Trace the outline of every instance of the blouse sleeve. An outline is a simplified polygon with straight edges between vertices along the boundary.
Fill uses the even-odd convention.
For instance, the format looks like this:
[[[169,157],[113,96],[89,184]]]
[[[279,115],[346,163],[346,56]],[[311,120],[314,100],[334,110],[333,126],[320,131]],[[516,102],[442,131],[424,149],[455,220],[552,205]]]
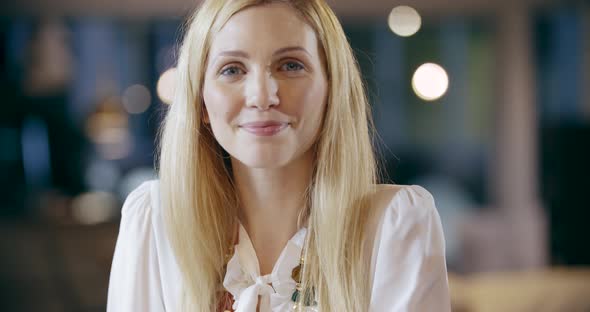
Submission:
[[[122,209],[122,216],[111,269],[108,292],[107,307],[108,312],[138,311],[155,312],[165,311],[163,303],[157,253],[151,215],[150,182],[146,182],[132,192],[126,199]]]
[[[407,186],[397,192],[383,213],[380,228],[377,233],[373,254],[374,270],[370,311],[417,311],[421,312],[430,311],[450,311],[450,303],[445,256],[445,246],[441,223],[431,194],[420,186]]]

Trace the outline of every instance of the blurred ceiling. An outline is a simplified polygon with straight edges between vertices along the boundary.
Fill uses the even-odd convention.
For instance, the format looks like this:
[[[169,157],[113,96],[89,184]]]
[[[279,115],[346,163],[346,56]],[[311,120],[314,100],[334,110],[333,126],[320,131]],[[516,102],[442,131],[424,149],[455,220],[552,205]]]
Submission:
[[[153,17],[181,17],[185,15],[201,1],[199,0],[7,0],[0,2],[0,15],[5,16],[21,15],[30,16],[74,16],[79,15],[102,16],[124,16],[136,18]],[[390,0],[327,0],[340,17],[346,19],[356,19],[365,20],[379,18],[385,18],[391,9],[398,5],[410,5],[417,9],[422,15],[435,17],[453,15],[488,15],[503,9],[517,6],[533,7],[546,6],[559,0],[414,0],[410,1]]]

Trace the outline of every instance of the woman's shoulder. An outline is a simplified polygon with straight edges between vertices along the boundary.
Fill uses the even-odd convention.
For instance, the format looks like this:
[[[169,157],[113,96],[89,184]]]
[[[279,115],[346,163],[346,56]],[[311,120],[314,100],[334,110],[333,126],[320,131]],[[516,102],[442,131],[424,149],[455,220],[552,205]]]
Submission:
[[[158,180],[150,180],[142,183],[130,192],[125,199],[121,212],[122,218],[128,218],[134,216],[150,216],[157,208],[159,201],[159,184]]]
[[[371,260],[370,266],[372,291],[371,311],[391,307],[396,307],[414,311],[449,311],[448,290],[446,276],[445,245],[441,222],[435,206],[434,198],[426,189],[417,185],[379,185],[372,198],[372,210],[371,222],[375,223],[366,251]]]
[[[435,208],[434,199],[430,192],[421,186],[417,185],[380,184],[376,186],[376,191],[370,196],[370,215],[380,221],[381,221],[385,213],[401,219],[402,217],[406,223],[410,219],[420,219],[432,213]]]
[[[176,289],[179,274],[174,271],[174,259],[166,243],[159,218],[155,217],[158,205],[159,183],[155,180],[144,182],[129,193],[125,200],[122,210],[118,236],[112,261],[108,293],[107,311],[165,311],[164,304],[168,302],[168,298],[174,298],[175,293],[169,291]]]
[[[374,192],[369,199],[369,213],[366,226],[366,232],[365,239],[369,242],[373,242],[366,245],[368,249],[367,252],[372,248],[375,253],[375,244],[384,239],[389,239],[383,236],[391,236],[395,239],[399,238],[398,236],[413,230],[426,231],[432,219],[438,220],[439,218],[435,205],[433,196],[424,188],[418,185],[406,185],[378,184]]]

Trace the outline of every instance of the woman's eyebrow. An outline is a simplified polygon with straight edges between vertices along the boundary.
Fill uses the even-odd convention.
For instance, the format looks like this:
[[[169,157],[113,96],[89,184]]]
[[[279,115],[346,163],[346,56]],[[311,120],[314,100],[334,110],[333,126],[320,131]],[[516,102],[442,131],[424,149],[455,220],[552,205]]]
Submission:
[[[216,59],[222,56],[238,57],[243,58],[249,58],[249,54],[244,51],[238,50],[226,50],[228,51],[223,51],[217,54],[214,59]]]
[[[273,55],[276,55],[274,56],[281,54],[294,51],[301,51],[311,56],[309,52],[304,48],[300,46],[291,46],[289,47],[285,47],[277,50]]]
[[[235,57],[244,58],[248,59],[250,57],[248,53],[244,51],[240,50],[226,50],[228,51],[223,51],[217,54],[214,58],[214,60],[215,60],[220,57],[224,56]],[[307,55],[311,56],[309,52],[304,48],[300,46],[291,46],[287,47],[281,48],[274,52],[273,55],[274,56],[282,54],[289,52],[297,51],[301,51],[307,54]]]

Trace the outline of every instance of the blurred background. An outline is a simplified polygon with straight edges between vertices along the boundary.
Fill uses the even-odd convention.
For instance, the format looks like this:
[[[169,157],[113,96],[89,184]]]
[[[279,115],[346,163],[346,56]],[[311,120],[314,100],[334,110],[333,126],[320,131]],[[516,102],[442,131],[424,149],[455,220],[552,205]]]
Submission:
[[[446,236],[453,311],[590,311],[590,208],[589,202],[590,154],[590,3],[586,1],[529,0],[462,0],[368,1],[340,0],[329,1],[340,17],[360,63],[373,108],[380,156],[390,183],[422,185],[434,194]],[[181,24],[196,0],[134,0],[122,1],[20,0],[0,4],[0,311],[105,311],[110,267],[123,199],[142,182],[154,177],[155,136],[174,89],[175,64]]]

